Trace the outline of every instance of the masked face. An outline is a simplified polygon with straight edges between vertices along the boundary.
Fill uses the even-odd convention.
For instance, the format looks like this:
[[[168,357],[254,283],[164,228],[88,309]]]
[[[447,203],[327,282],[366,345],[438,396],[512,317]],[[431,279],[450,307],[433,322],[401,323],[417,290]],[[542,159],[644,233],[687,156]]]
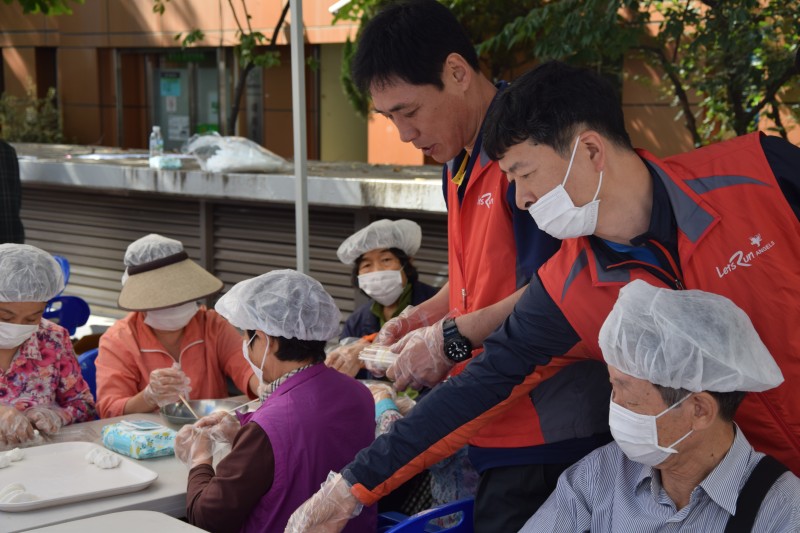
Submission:
[[[29,339],[38,330],[43,313],[46,307],[46,302],[0,302],[0,349],[16,349]]]
[[[689,394],[657,415],[643,415],[627,409],[614,402],[613,397],[610,403],[609,422],[612,435],[622,450],[629,459],[652,467],[662,463],[672,454],[679,453],[674,447],[689,436],[694,431],[691,429],[668,447],[659,446],[657,419],[679,405],[692,394]]]
[[[363,290],[366,294],[385,307],[396,302],[402,293],[404,286],[401,271],[397,270],[388,270],[386,271],[380,271],[364,274],[358,276],[359,288]]]
[[[260,383],[263,383],[263,370],[270,344],[270,338],[267,336],[267,343],[260,366],[258,367],[253,363],[249,355],[249,346],[256,337],[255,335],[248,340],[242,340],[242,348],[243,356],[250,366],[254,373]]]
[[[24,324],[16,324],[4,322],[0,322],[0,349],[10,349],[17,348],[30,338],[39,329],[39,324],[28,325]]]
[[[164,309],[147,311],[144,323],[157,330],[166,331],[174,331],[179,330],[185,327],[198,311],[198,304],[195,302],[189,302],[184,304]]]
[[[600,171],[598,186],[592,201],[581,207],[576,207],[565,188],[574,160],[581,137],[577,137],[575,143],[567,170],[562,183],[546,194],[527,209],[539,228],[554,237],[560,239],[576,238],[593,234],[597,224],[599,204],[598,195],[602,183],[603,171]]]

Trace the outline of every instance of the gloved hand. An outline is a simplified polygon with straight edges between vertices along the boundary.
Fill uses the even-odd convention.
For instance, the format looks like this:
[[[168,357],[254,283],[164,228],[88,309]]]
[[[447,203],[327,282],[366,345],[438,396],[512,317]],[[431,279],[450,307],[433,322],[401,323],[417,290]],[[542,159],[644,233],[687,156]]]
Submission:
[[[442,317],[440,316],[433,316],[426,312],[418,306],[413,306],[409,305],[396,317],[391,319],[385,323],[372,343],[377,345],[390,346],[396,343],[410,332],[419,328],[431,325]]]
[[[202,418],[195,423],[194,427],[208,431],[209,437],[216,442],[222,442],[231,443],[241,428],[239,421],[235,416],[223,411],[218,411]]]
[[[364,366],[363,362],[358,357],[363,348],[371,343],[361,339],[353,343],[338,347],[327,354],[325,364],[344,374],[354,377]]]
[[[30,422],[25,415],[13,406],[0,404],[0,444],[7,445],[16,445],[34,439],[34,429]]]
[[[208,428],[198,428],[193,425],[185,425],[177,434],[175,438],[174,449],[176,458],[190,469],[200,464],[211,464],[213,456],[213,443],[210,437]]]
[[[145,400],[151,404],[159,407],[180,401],[179,395],[187,398],[191,389],[190,384],[190,380],[181,369],[178,363],[174,363],[171,368],[156,369],[150,373],[150,382],[143,392]]]
[[[372,394],[376,405],[380,400],[389,399],[395,400],[397,396],[393,387],[390,383],[383,381],[371,380],[367,380],[363,382],[365,384]]]
[[[326,481],[321,485],[321,489],[297,509],[290,518],[284,533],[336,533],[342,530],[346,525],[348,520],[358,515],[364,506],[350,492],[351,485],[339,474],[330,472]]]
[[[404,390],[409,386],[418,389],[426,386],[432,387],[440,382],[455,363],[445,356],[442,326],[443,319],[431,326],[417,329],[408,334],[390,348],[392,352],[399,354],[398,358],[387,370],[386,374],[389,379],[394,381],[396,390]]]
[[[54,405],[52,406],[36,406],[26,410],[24,414],[34,427],[44,434],[55,434],[69,419],[63,409]]]

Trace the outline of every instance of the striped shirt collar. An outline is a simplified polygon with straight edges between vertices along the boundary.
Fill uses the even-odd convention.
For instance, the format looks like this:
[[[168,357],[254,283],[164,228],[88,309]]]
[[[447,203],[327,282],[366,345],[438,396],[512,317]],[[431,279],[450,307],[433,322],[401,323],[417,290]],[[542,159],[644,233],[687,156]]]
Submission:
[[[735,514],[738,495],[740,490],[747,478],[748,465],[753,457],[754,451],[736,424],[734,424],[735,436],[731,447],[722,460],[694,490],[691,497],[692,502],[696,497],[697,490],[701,489],[718,505],[732,515]],[[641,468],[635,485],[637,494],[642,490],[649,489],[655,501],[663,503],[660,473],[657,469],[641,464]]]
[[[286,373],[275,380],[265,385],[262,392],[261,399],[263,401],[267,399],[272,394],[286,381],[293,376],[311,367],[322,363],[313,363],[297,368]]]

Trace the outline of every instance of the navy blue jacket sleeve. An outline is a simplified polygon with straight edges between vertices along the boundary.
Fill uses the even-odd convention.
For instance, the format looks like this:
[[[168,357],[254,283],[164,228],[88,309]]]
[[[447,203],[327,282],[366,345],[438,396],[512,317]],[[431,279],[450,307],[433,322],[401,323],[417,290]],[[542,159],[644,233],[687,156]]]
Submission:
[[[578,343],[579,338],[564,316],[535,277],[517,304],[512,314],[484,343],[485,351],[471,362],[462,373],[438,386],[416,405],[407,417],[396,422],[390,432],[380,437],[369,447],[359,453],[354,461],[343,470],[343,474],[350,482],[370,491],[387,482],[378,492],[389,492],[419,471],[443,458],[444,450],[457,450],[479,429],[482,421],[476,419],[500,405],[509,402],[509,398],[529,393],[536,383],[532,382],[528,385],[528,377],[538,366],[547,364],[551,357],[562,355]]]
[[[783,193],[798,219],[800,220],[800,148],[779,137],[762,135],[761,142],[765,155]]]

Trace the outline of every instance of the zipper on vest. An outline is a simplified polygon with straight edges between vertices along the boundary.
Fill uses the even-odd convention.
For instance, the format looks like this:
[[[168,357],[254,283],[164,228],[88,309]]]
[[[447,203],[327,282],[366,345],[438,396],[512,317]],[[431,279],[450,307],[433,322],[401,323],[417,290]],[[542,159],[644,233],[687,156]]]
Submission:
[[[685,288],[680,268],[677,262],[668,249],[655,239],[649,239],[648,242],[651,246],[654,252],[659,252],[669,265],[672,271],[672,278],[675,289],[680,290],[684,290]]]
[[[466,304],[466,300],[467,292],[466,288],[462,288],[461,290],[462,300],[462,308],[463,306],[465,312],[467,311]]]
[[[622,262],[610,265],[606,268],[609,270],[616,268],[624,268],[628,269],[637,268],[643,268],[665,283],[669,285],[676,290],[682,290],[685,288],[682,280],[664,269],[646,262],[637,260],[627,260]]]

